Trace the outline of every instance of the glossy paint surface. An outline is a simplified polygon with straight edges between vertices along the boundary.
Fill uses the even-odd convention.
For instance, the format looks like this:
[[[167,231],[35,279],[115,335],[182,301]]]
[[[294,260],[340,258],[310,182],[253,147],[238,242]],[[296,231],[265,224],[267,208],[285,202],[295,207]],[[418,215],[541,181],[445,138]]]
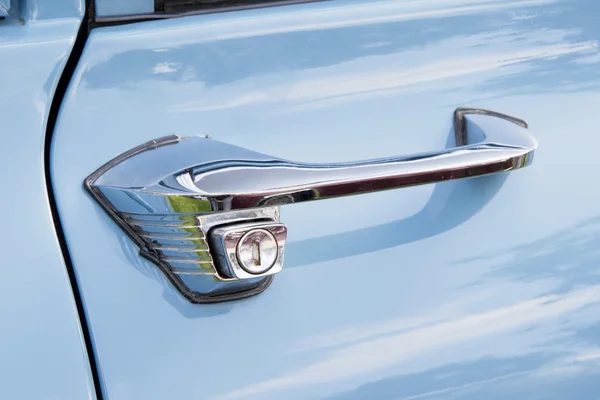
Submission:
[[[27,5],[29,10],[39,10],[34,19],[28,17],[21,23],[7,19],[0,27],[0,132],[2,136],[0,177],[3,187],[0,206],[4,211],[2,218],[0,279],[0,399],[80,399],[95,398],[90,369],[73,294],[52,221],[45,182],[43,156],[47,117],[58,79],[70,52],[81,20],[81,4],[62,5],[60,9],[48,8],[50,1],[29,1]],[[46,15],[61,16],[60,19],[45,20]],[[55,8],[61,3],[51,0]]]
[[[590,0],[338,1],[211,15],[93,30],[63,107],[54,142],[52,171],[61,215],[88,314],[104,389],[108,398],[295,399],[596,399],[600,388],[600,191],[597,187],[600,91],[599,4]],[[152,264],[139,257],[136,248],[82,189],[83,178],[114,156],[151,139],[173,133],[181,135],[208,134],[215,139],[279,157],[314,162],[339,162],[452,148],[452,111],[459,106],[483,107],[526,119],[539,144],[533,166],[507,174],[283,207],[281,220],[289,227],[285,267],[263,294],[246,300],[212,305],[193,305],[181,297]]]

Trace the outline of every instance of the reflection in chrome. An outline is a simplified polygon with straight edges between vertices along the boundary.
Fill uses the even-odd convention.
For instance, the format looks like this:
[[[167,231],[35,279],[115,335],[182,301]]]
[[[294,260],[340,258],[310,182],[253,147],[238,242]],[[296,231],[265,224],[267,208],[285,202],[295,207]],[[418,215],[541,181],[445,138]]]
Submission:
[[[260,293],[270,284],[273,274],[281,269],[286,233],[285,226],[279,223],[279,205],[385,190],[484,175],[517,169],[531,164],[537,144],[522,120],[492,111],[462,108],[454,113],[455,140],[457,147],[434,152],[364,161],[329,164],[310,164],[287,161],[203,137],[186,137],[170,136],[152,141],[127,152],[106,164],[85,180],[85,187],[107,212],[141,248],[141,254],[156,263],[179,290],[193,302],[224,301]],[[239,240],[252,229],[264,229],[276,238],[274,243],[264,243],[269,249],[268,257],[278,254],[266,269],[261,267],[260,254],[249,257],[256,257],[256,270],[240,265]],[[210,280],[201,284],[202,291],[192,289],[182,281],[180,275]],[[246,279],[246,284],[224,285],[218,283]],[[261,252],[259,243],[254,252]]]

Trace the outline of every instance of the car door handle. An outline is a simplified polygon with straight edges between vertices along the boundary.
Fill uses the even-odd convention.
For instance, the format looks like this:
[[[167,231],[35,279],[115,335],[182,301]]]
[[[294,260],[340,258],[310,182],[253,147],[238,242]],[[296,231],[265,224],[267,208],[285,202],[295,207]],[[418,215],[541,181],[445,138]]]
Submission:
[[[164,190],[164,195],[181,194],[199,196],[208,199],[212,211],[238,210],[256,207],[281,205],[364,193],[477,176],[518,169],[530,163],[537,144],[532,135],[524,129],[528,125],[523,121],[496,113],[487,112],[478,124],[485,138],[481,143],[468,144],[467,132],[464,116],[476,110],[460,109],[457,111],[455,136],[458,147],[427,153],[353,162],[318,164],[301,163],[283,160],[244,150],[234,149],[231,145],[219,142],[209,143],[211,158],[183,173],[178,171],[167,185],[164,180],[152,190],[159,191]],[[508,120],[513,124],[502,124]]]
[[[286,227],[278,222],[280,205],[331,198],[479,176],[519,169],[531,163],[537,142],[528,130],[526,122],[504,114],[482,109],[460,108],[454,112],[454,127],[456,147],[432,152],[353,162],[314,164],[288,161],[204,137],[184,137],[172,136],[149,142],[118,157],[96,171],[85,182],[86,189],[139,245],[145,255],[175,275],[212,275],[223,281],[256,278],[274,274],[282,268]],[[202,241],[206,244],[191,246],[195,241]]]

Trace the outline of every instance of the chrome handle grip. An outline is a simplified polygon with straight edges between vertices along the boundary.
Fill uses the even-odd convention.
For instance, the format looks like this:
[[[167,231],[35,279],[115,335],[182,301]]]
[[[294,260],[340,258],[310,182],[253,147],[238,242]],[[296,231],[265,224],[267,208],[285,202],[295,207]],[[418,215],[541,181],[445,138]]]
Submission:
[[[364,161],[329,164],[311,164],[294,162],[278,159],[247,151],[230,160],[210,159],[168,182],[163,181],[153,189],[168,194],[178,194],[200,196],[210,201],[212,211],[237,210],[263,206],[270,206],[331,198],[463,178],[472,177],[521,168],[531,162],[533,153],[537,145],[535,140],[525,128],[526,124],[520,120],[479,116],[478,126],[485,136],[484,141],[474,144],[463,144],[459,141],[466,139],[465,110],[458,110],[456,137],[459,146],[451,149],[415,155],[393,157]],[[206,154],[224,154],[233,153],[231,145],[218,142],[207,143],[210,149]]]
[[[241,250],[235,247],[245,231],[241,228],[211,229],[237,222],[256,227],[255,222],[267,220],[265,237],[277,237],[277,241],[285,242],[285,227],[276,223],[279,218],[278,205],[331,198],[504,172],[524,167],[532,162],[537,143],[522,120],[488,110],[460,108],[455,111],[454,120],[456,147],[434,152],[364,161],[326,164],[312,164],[287,161],[203,137],[167,137],[150,142],[120,156],[99,169],[86,180],[85,187],[141,248],[143,254],[158,264],[177,286],[176,276],[211,275],[222,281],[262,277],[280,271],[283,260],[283,250],[266,272],[253,274],[252,270],[264,270],[263,265],[245,267],[236,256]],[[262,260],[258,241],[253,250],[257,260]],[[210,293],[199,300],[192,290],[188,298],[199,302]],[[183,287],[189,290],[188,286],[180,282],[179,288]]]

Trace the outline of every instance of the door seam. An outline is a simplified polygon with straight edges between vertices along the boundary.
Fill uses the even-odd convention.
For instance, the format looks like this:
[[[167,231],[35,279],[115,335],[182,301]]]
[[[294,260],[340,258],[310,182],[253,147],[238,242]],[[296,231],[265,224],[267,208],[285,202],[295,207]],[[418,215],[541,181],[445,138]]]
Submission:
[[[94,387],[97,400],[103,400],[97,359],[92,341],[81,294],[79,288],[60,219],[54,194],[50,169],[51,157],[51,142],[61,105],[79,61],[86,43],[90,28],[90,11],[93,7],[92,0],[86,0],[85,5],[85,11],[72,48],[56,86],[50,107],[45,132],[43,160],[45,181],[52,221],[54,226],[64,263],[67,271],[78,315],[83,338],[86,349]]]

